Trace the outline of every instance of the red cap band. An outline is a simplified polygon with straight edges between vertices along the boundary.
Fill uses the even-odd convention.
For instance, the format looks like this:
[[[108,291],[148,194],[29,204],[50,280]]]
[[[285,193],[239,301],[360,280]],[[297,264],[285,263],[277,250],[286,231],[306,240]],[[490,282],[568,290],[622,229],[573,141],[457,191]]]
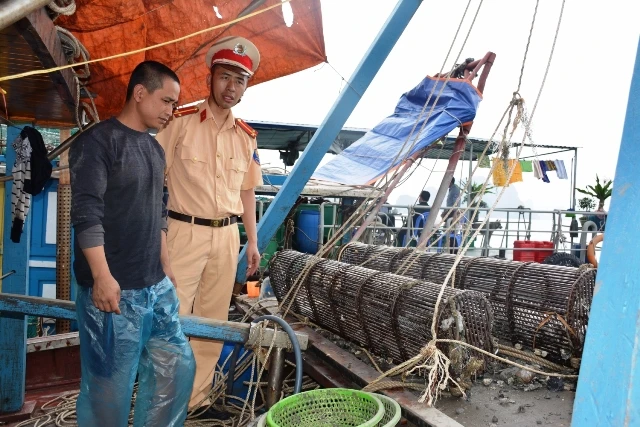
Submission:
[[[224,49],[215,53],[212,57],[210,66],[212,66],[216,60],[226,60],[235,62],[240,64],[244,67],[251,72],[253,72],[253,66],[252,61],[248,55],[240,55],[236,53],[230,49]]]

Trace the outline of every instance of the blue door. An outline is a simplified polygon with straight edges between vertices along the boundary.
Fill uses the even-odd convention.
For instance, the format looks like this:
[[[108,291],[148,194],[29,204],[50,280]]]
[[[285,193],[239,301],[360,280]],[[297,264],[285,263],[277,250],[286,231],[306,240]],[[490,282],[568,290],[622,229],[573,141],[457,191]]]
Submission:
[[[32,217],[31,222],[32,227],[31,232],[29,267],[29,282],[28,291],[29,295],[48,298],[56,298],[56,242],[57,220],[57,195],[58,179],[49,179],[42,192],[32,198],[31,208],[29,213]],[[55,330],[55,319],[42,318],[42,335],[51,335]]]

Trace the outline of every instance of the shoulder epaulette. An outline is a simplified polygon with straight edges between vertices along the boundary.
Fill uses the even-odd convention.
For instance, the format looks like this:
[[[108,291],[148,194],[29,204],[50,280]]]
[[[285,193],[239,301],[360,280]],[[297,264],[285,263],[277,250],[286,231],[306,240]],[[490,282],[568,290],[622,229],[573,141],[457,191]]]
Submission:
[[[184,107],[176,109],[173,113],[174,117],[180,117],[188,115],[193,114],[199,111],[199,107],[197,106],[187,106],[189,107]]]
[[[256,138],[258,134],[258,132],[250,126],[244,121],[242,119],[236,118],[236,124],[252,138]]]

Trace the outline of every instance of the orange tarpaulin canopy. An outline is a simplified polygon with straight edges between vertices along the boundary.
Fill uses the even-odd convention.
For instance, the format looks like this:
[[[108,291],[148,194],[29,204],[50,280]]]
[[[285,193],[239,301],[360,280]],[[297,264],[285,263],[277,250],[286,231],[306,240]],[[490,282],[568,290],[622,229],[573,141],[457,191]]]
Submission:
[[[129,75],[136,65],[144,60],[154,60],[164,63],[177,72],[181,82],[180,105],[203,99],[209,94],[205,79],[209,71],[203,60],[209,47],[217,38],[232,35],[247,37],[256,45],[261,55],[260,65],[250,84],[256,84],[300,71],[326,61],[320,0],[294,0],[289,3],[293,12],[293,25],[287,28],[281,6],[240,22],[227,29],[221,28],[175,43],[145,52],[90,65],[91,76],[88,86],[90,92],[97,94],[95,101],[101,119],[114,115],[123,107]],[[249,0],[76,0],[76,13],[71,16],[61,16],[55,23],[71,31],[88,50],[92,60],[161,43],[234,20],[253,1]],[[267,0],[255,10],[259,10],[274,4],[280,4],[281,0]]]

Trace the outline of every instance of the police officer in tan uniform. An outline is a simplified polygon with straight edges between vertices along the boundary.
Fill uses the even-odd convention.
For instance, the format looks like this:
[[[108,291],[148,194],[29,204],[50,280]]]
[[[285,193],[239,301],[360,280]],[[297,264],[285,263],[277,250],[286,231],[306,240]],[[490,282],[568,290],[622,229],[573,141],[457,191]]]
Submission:
[[[236,217],[241,216],[248,240],[247,245],[248,274],[253,274],[259,265],[260,257],[257,246],[255,187],[263,184],[256,140],[257,133],[242,120],[234,118],[231,110],[242,98],[249,80],[258,67],[260,57],[257,48],[248,40],[238,37],[227,37],[219,41],[210,48],[206,56],[206,63],[210,70],[207,80],[210,90],[210,96],[199,105],[178,110],[174,118],[156,137],[165,150],[167,182],[169,192],[167,241],[170,260],[180,303],[180,313],[226,321],[236,273],[239,253],[239,234]],[[223,343],[193,338],[191,344],[196,360],[196,374],[189,407],[192,408],[202,402],[212,385],[214,371]]]

